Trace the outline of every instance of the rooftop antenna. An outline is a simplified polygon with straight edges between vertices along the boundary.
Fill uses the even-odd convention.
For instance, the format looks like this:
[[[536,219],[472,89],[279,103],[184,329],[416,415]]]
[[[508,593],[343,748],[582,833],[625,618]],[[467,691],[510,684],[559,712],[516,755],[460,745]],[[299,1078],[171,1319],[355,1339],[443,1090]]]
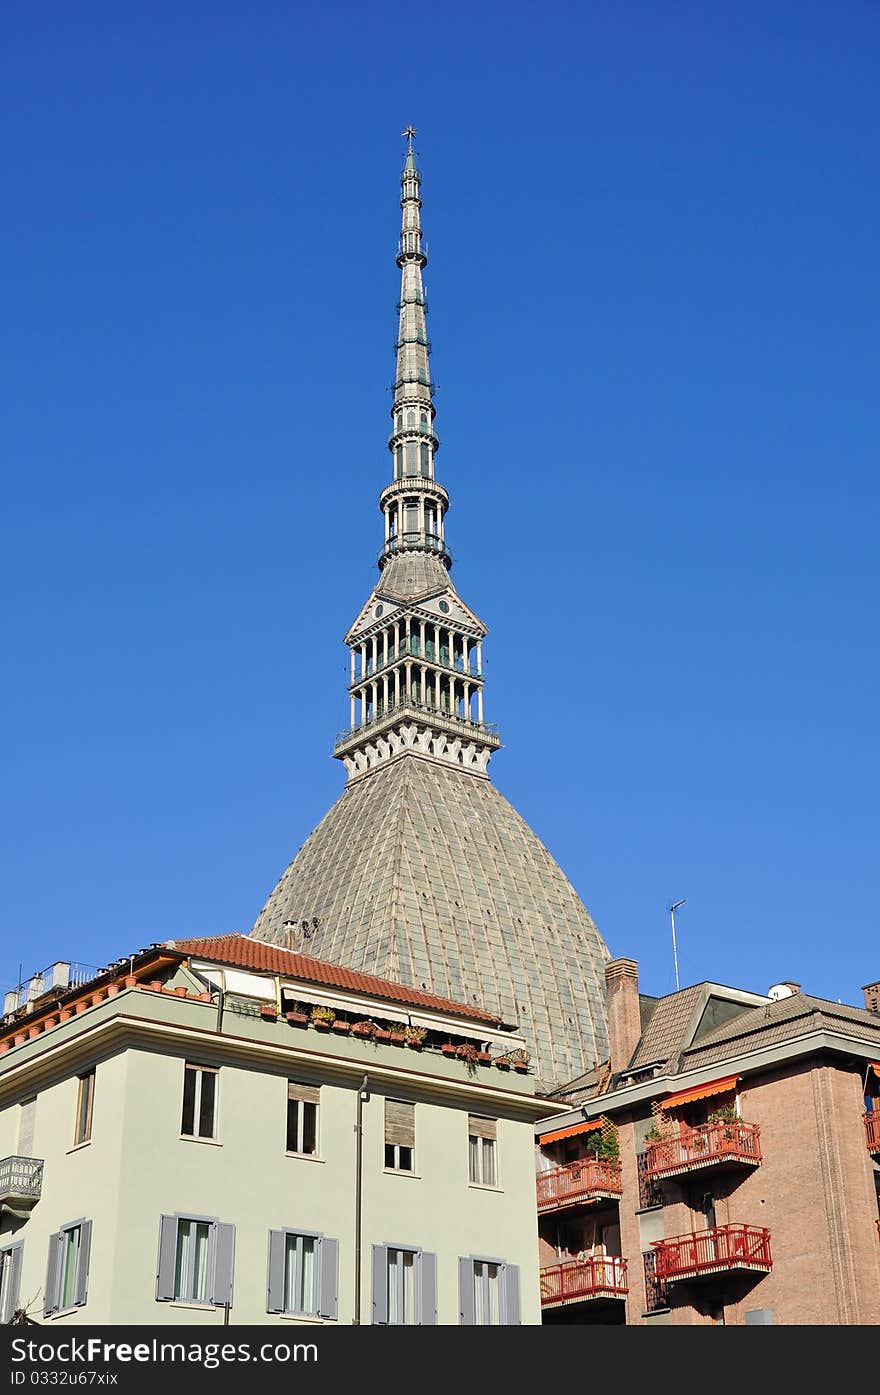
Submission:
[[[675,982],[676,991],[679,991],[680,987],[675,924],[675,911],[686,903],[687,897],[677,901],[668,907],[671,920],[672,942],[674,962]]]

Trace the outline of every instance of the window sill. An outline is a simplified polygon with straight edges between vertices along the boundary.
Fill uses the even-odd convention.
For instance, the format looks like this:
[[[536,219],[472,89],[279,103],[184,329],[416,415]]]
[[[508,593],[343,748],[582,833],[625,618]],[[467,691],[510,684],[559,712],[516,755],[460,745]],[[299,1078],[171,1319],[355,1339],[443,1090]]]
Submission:
[[[634,1213],[637,1215],[645,1214],[658,1211],[664,1208],[665,1203],[660,1202],[649,1205],[636,1208]]]
[[[323,1325],[325,1322],[333,1320],[316,1315],[285,1313],[283,1312],[276,1315],[282,1320],[303,1325]]]
[[[421,1175],[404,1169],[386,1168],[383,1169],[385,1175],[408,1178],[417,1180],[421,1180]]]
[[[68,1155],[80,1151],[85,1148],[91,1146],[92,1140],[88,1139],[74,1145],[66,1151]]]
[[[498,1193],[503,1194],[504,1189],[495,1184],[486,1184],[469,1181],[468,1186],[471,1189]]]
[[[222,1141],[212,1138],[201,1137],[181,1134],[179,1137],[181,1141],[190,1142],[212,1146],[223,1147]]]
[[[317,1155],[288,1151],[284,1154],[287,1158],[323,1164],[327,1161],[322,1157]]]
[[[170,1307],[183,1309],[200,1311],[221,1312],[222,1308],[210,1302],[193,1301],[178,1299],[168,1300]]]
[[[64,1309],[55,1311],[49,1315],[50,1320],[53,1320],[70,1316],[78,1312],[83,1305],[75,1305]]]

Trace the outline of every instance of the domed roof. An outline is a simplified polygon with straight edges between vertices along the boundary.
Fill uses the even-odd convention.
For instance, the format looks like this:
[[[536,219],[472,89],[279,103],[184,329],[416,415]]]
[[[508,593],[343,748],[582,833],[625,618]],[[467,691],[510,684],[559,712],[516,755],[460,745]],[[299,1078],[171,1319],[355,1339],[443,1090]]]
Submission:
[[[515,1024],[532,1044],[536,1072],[545,1090],[580,1073],[607,1054],[603,992],[606,948],[594,923],[561,869],[523,819],[485,777],[409,752],[351,781],[284,872],[250,932],[261,940],[286,943],[285,922],[309,922],[312,937],[297,948],[328,960],[464,1002],[476,1001]]]

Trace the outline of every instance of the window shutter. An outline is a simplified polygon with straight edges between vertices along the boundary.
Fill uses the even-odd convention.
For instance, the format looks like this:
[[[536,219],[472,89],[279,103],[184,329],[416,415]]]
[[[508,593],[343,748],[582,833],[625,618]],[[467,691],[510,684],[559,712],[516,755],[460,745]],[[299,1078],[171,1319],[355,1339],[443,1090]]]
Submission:
[[[177,1217],[170,1215],[162,1215],[160,1219],[160,1231],[157,1267],[157,1276],[156,1299],[160,1301],[171,1301],[174,1297],[175,1264],[178,1223]]]
[[[497,1133],[497,1123],[495,1119],[480,1116],[468,1115],[468,1122],[469,1135],[495,1141]]]
[[[77,1268],[74,1293],[74,1304],[80,1306],[85,1304],[87,1297],[92,1226],[92,1222],[88,1220],[83,1220],[80,1225],[80,1240],[77,1261]]]
[[[6,1303],[3,1311],[0,1315],[0,1322],[8,1324],[19,1305],[21,1272],[23,1252],[23,1243],[17,1243],[6,1250],[3,1261],[3,1267],[9,1266]]]
[[[505,1321],[507,1325],[516,1325],[521,1323],[520,1289],[520,1276],[519,1265],[504,1265],[503,1277],[505,1298]]]
[[[44,1315],[48,1315],[57,1309],[58,1303],[58,1291],[62,1237],[59,1232],[50,1236],[48,1254],[44,1296]]]
[[[420,1309],[419,1320],[421,1325],[437,1325],[437,1264],[436,1255],[432,1253],[422,1252],[420,1259]]]
[[[233,1289],[233,1274],[235,1235],[235,1225],[218,1222],[215,1227],[214,1279],[212,1300],[217,1307],[232,1303]]]
[[[373,1323],[379,1325],[387,1325],[388,1317],[387,1286],[387,1245],[372,1245],[372,1299]]]
[[[467,1258],[459,1258],[459,1293],[460,1325],[475,1325],[474,1266],[472,1259]]]
[[[413,1103],[385,1099],[385,1143],[391,1145],[397,1145],[411,1148],[415,1148],[415,1107]]]
[[[284,1305],[284,1282],[285,1236],[284,1231],[270,1230],[269,1236],[267,1293],[267,1313],[282,1313]]]
[[[318,1276],[319,1291],[318,1298],[318,1312],[320,1316],[335,1320],[338,1314],[338,1240],[321,1237],[319,1241],[320,1256]]]
[[[320,1094],[320,1087],[307,1085],[292,1081],[288,1081],[288,1099],[318,1105]]]

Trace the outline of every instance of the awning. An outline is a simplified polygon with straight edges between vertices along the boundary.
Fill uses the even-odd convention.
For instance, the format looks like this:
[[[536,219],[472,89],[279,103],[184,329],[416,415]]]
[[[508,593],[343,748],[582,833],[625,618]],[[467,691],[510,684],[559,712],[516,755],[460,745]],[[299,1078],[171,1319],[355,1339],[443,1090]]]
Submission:
[[[880,1062],[869,1062],[869,1068],[872,1069],[876,1077],[880,1080]]]
[[[602,1127],[602,1121],[599,1119],[579,1123],[570,1127],[539,1135],[539,1143],[542,1145],[593,1131]]]
[[[681,1106],[689,1102],[730,1092],[734,1090],[739,1079],[739,1075],[732,1075],[685,1090],[672,1094],[661,1102],[661,1108],[665,1110],[671,1108]]]

